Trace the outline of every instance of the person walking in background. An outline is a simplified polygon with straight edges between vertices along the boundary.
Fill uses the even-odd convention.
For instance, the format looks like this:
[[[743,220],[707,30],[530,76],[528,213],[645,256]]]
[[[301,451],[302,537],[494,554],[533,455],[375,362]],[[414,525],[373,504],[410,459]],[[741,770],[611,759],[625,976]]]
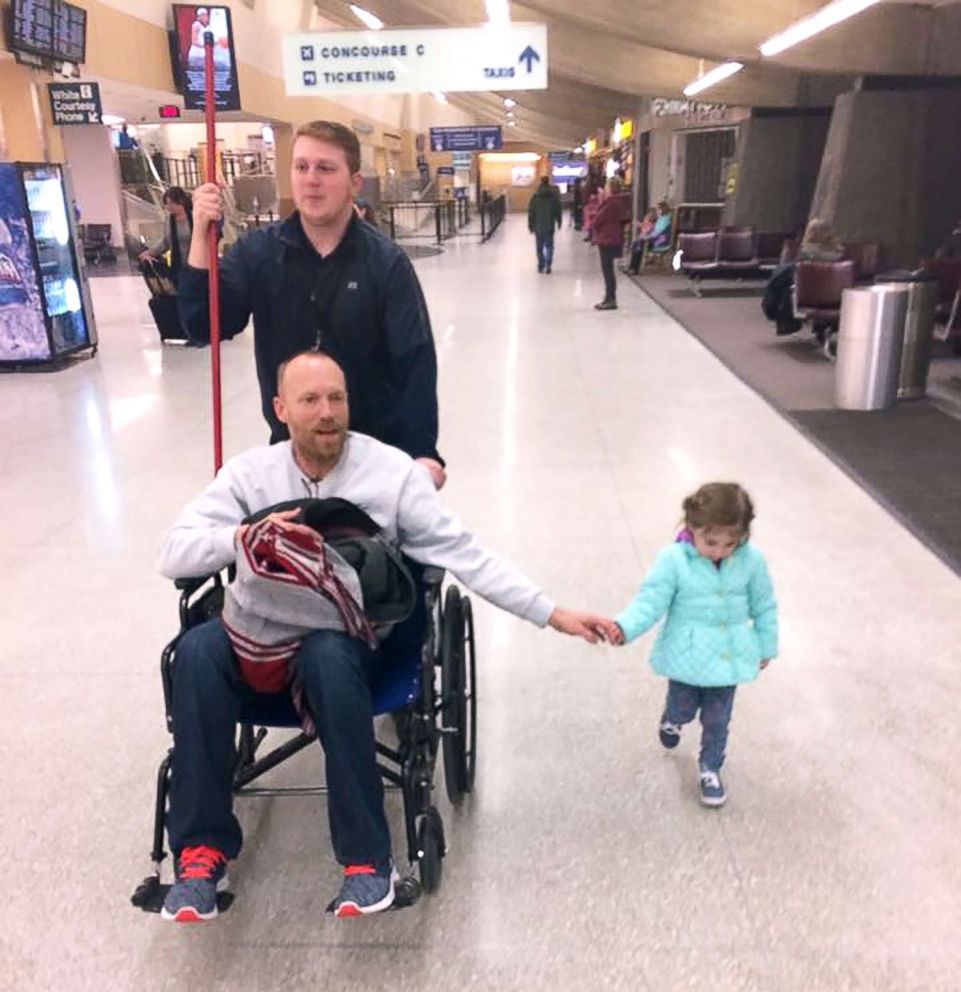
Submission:
[[[650,657],[654,672],[669,679],[666,701],[659,727],[659,739],[664,748],[673,749],[680,741],[682,727],[700,713],[702,732],[698,771],[701,803],[718,807],[727,800],[719,772],[724,762],[736,685],[755,680],[778,653],[777,604],[764,556],[748,541],[755,510],[748,494],[736,483],[710,483],[683,501],[684,527],[674,543],[660,552],[634,601],[608,627],[608,641],[619,646],[635,639],[666,617]]]
[[[603,190],[601,186],[587,192],[584,213],[583,227],[585,234],[583,240],[586,242],[592,242],[592,229],[594,220],[603,198]]]
[[[554,237],[555,229],[560,229],[562,222],[562,206],[559,191],[550,182],[550,178],[546,175],[541,178],[538,188],[530,200],[528,211],[528,230],[535,235],[538,273],[551,274],[554,249]]]
[[[584,217],[584,192],[582,184],[582,180],[578,178],[573,183],[571,200],[572,216],[572,222],[575,230],[578,231],[582,230]]]
[[[169,267],[171,277],[175,283],[189,254],[193,228],[192,200],[189,194],[180,187],[171,186],[164,193],[162,199],[163,206],[167,214],[166,230],[162,239],[150,248],[140,253],[138,257],[141,264],[162,259],[169,250],[170,256]]]
[[[596,310],[616,310],[616,278],[614,270],[614,261],[623,255],[624,227],[631,219],[631,208],[630,195],[623,192],[621,182],[613,178],[609,185],[609,194],[603,201],[598,209],[591,228],[591,236],[594,244],[598,246],[601,266],[605,284],[605,296],[601,303],[595,305]]]

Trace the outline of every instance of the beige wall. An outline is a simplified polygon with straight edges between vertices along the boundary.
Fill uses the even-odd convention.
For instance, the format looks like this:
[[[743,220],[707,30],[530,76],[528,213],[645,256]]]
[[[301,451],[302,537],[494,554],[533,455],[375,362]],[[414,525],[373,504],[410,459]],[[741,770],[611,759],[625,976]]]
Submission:
[[[74,126],[63,128],[65,158],[69,163],[76,198],[81,210],[81,221],[86,224],[111,224],[114,245],[123,244],[123,229],[120,208],[120,181],[118,160],[111,143],[109,129],[103,126]]]
[[[2,113],[7,158],[13,161],[63,161],[63,150],[59,130],[50,125],[50,110],[45,83],[52,78],[47,74],[29,69],[10,58],[0,61],[0,109]]]
[[[526,212],[531,198],[536,189],[538,181],[541,176],[549,173],[549,164],[544,150],[538,146],[523,144],[506,144],[503,150],[504,154],[500,155],[496,153],[486,154],[480,159],[480,176],[481,188],[488,190],[496,197],[503,191],[507,194],[507,207],[510,212]],[[533,166],[535,171],[534,180],[530,186],[514,186],[512,182],[514,166]],[[539,154],[540,158],[535,161],[519,161],[509,156],[521,152]]]

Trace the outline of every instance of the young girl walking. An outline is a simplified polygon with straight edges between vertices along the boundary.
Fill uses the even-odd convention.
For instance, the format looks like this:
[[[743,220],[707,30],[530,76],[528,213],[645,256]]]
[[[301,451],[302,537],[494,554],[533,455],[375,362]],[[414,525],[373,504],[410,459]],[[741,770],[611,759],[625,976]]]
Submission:
[[[719,773],[723,764],[736,686],[754,680],[777,653],[777,606],[765,559],[748,539],[754,511],[750,498],[738,484],[710,483],[683,501],[684,526],[675,543],[660,552],[634,601],[616,617],[609,630],[610,642],[621,645],[640,636],[667,615],[650,658],[655,672],[669,679],[666,701],[658,732],[664,748],[675,748],[679,742],[683,725],[692,721],[700,710],[702,730],[698,772],[701,803],[720,807],[727,798]]]

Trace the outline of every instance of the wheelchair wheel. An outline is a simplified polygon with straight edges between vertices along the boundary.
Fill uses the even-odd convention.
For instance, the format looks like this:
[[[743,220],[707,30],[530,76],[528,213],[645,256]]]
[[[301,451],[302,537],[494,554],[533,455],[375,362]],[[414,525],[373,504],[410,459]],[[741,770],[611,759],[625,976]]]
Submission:
[[[425,892],[432,893],[439,887],[442,875],[442,859],[446,852],[443,825],[440,815],[432,805],[421,818],[417,833],[417,851],[421,886]]]
[[[457,587],[449,587],[445,601],[441,656],[441,677],[444,772],[446,789],[450,801],[456,805],[473,789],[475,774],[476,735],[476,700],[475,687],[476,665],[472,612],[470,600],[462,598]]]

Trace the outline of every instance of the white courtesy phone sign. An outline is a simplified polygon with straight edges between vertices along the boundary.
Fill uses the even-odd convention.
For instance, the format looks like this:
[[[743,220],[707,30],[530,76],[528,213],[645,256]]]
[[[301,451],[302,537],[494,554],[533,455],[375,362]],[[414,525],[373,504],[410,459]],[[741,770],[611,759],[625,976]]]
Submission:
[[[286,35],[282,39],[286,90],[288,95],[327,95],[341,93],[386,92],[406,93],[546,89],[548,72],[547,29],[543,24],[518,23],[509,25],[487,25],[475,28],[351,31]]]

